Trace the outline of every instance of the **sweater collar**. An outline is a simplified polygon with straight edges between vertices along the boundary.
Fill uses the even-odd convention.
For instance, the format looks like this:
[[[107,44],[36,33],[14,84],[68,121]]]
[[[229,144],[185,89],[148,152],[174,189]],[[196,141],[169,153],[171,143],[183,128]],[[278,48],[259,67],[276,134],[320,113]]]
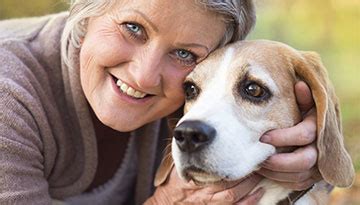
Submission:
[[[68,108],[75,112],[71,112],[71,119],[76,119],[74,123],[77,123],[77,127],[79,127],[82,139],[83,145],[84,162],[83,167],[83,174],[74,182],[72,186],[75,189],[69,188],[69,190],[80,190],[84,191],[89,186],[93,179],[95,175],[98,160],[97,151],[96,137],[94,127],[91,118],[90,112],[88,108],[88,103],[82,90],[80,82],[79,61],[79,57],[80,49],[75,47],[69,42],[68,46],[69,58],[69,66],[65,65],[62,61],[62,73],[64,81],[64,86],[67,104]]]

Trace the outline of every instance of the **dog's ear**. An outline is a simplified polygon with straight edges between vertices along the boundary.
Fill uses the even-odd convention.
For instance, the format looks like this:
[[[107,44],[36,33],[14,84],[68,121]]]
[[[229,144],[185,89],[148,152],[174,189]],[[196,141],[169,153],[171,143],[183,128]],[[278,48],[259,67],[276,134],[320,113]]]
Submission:
[[[165,183],[168,177],[169,176],[174,165],[173,159],[172,158],[170,149],[166,149],[165,156],[162,161],[157,171],[155,176],[154,185],[155,187],[159,186],[164,183]]]
[[[318,54],[314,52],[301,52],[302,59],[296,59],[294,63],[294,68],[298,77],[309,85],[316,105],[317,119],[317,147],[319,152],[318,155],[318,168],[324,179],[330,184],[341,187],[347,187],[352,185],[355,174],[353,165],[350,157],[345,148],[343,140],[340,110],[338,100],[333,87],[330,83],[326,69],[323,65]]]
[[[174,166],[174,164],[171,153],[171,144],[172,140],[169,140],[169,142],[166,147],[164,151],[164,156],[155,176],[154,185],[156,187],[166,182],[167,179],[170,174],[172,169]],[[178,110],[171,114],[167,117],[167,122],[169,131],[168,134],[169,139],[172,139],[173,134],[173,130],[175,129],[177,123],[184,114],[183,111],[185,106],[181,106]]]

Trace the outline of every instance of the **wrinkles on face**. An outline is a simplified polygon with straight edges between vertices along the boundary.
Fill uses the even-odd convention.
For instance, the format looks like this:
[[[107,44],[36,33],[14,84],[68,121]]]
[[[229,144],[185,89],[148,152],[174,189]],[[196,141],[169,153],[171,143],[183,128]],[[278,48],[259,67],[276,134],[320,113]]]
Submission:
[[[184,99],[182,87],[183,80],[194,68],[196,64],[204,59],[219,43],[225,31],[225,25],[216,15],[201,8],[191,0],[176,1],[160,0],[140,0],[136,1],[120,1],[108,12],[102,16],[91,18],[88,25],[88,31],[85,37],[80,58],[82,86],[86,96],[99,119],[106,119],[102,122],[114,128],[121,131],[134,129],[147,123],[169,114],[180,107]],[[128,95],[125,88],[121,89],[116,85],[118,80],[128,86],[145,94],[143,98],[135,99]]]
[[[96,73],[92,72],[88,72],[86,71],[91,70],[93,65],[96,65],[96,62],[94,56],[90,55],[86,55],[85,57],[84,55],[84,59],[85,60],[81,61],[81,68],[80,72],[85,73],[87,73],[87,76],[81,75],[80,74],[80,79],[83,85],[91,85],[95,79],[97,79]],[[93,95],[97,87],[97,86],[95,87],[90,87],[90,90],[86,91],[85,90],[85,95]],[[99,82],[95,82],[95,84],[97,84],[101,82]],[[87,88],[87,86],[83,86],[83,88]]]

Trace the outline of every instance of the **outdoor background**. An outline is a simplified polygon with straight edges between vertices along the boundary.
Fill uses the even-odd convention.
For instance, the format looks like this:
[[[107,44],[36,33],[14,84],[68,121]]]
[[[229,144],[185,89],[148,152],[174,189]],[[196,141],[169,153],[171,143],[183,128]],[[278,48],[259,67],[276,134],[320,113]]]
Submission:
[[[335,86],[336,91],[340,99],[341,103],[345,140],[347,147],[353,159],[356,170],[360,173],[360,68],[360,0],[273,0],[269,1],[263,0],[257,0],[257,24],[249,38],[252,39],[269,39],[283,42],[301,50],[312,50],[317,52],[321,55],[323,62],[329,71],[329,75]],[[34,1],[22,0],[0,0],[0,19],[29,16],[41,15],[66,10],[68,6],[66,1],[46,0],[38,0]],[[357,181],[351,189],[335,189],[332,195],[332,205],[360,205],[360,178],[358,174]]]

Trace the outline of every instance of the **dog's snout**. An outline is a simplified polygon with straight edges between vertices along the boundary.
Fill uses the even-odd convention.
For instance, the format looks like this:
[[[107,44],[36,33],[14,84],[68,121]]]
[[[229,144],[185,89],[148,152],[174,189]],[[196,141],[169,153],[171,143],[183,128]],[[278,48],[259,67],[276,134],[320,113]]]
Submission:
[[[215,136],[216,132],[214,128],[200,121],[183,121],[179,126],[175,128],[174,133],[174,137],[176,141],[176,143],[181,151],[185,152],[189,152],[189,153],[199,149],[205,145],[211,142],[212,140]]]

